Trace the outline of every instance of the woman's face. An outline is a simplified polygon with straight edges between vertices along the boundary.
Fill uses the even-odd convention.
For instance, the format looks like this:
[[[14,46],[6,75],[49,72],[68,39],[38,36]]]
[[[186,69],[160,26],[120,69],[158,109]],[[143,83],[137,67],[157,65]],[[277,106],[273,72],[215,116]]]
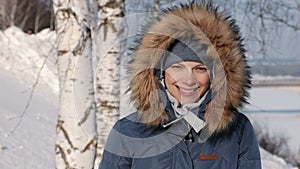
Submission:
[[[178,102],[182,104],[193,103],[199,99],[206,92],[209,87],[210,83],[210,79],[209,75],[210,75],[208,68],[204,65],[202,63],[190,61],[182,61],[184,62],[179,62],[174,64],[170,66],[166,69],[165,79],[165,83],[166,87],[170,94],[178,100]]]

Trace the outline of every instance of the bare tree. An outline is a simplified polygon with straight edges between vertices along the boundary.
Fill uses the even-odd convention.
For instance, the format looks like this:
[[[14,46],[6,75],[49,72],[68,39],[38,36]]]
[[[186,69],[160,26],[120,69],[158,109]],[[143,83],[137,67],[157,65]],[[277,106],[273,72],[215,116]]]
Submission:
[[[72,0],[68,1],[62,0],[57,0],[53,2],[56,19],[56,29],[58,41],[58,67],[60,87],[60,107],[57,125],[56,158],[56,168],[93,168],[94,164],[96,149],[96,111],[94,95],[94,86],[92,66],[92,38],[93,32],[92,23],[93,14],[90,0]]]
[[[5,29],[11,26],[17,26],[24,30],[26,32],[29,30],[35,33],[47,27],[50,27],[51,21],[51,11],[52,5],[51,7],[52,0],[3,0],[1,1],[0,2],[0,29]]]
[[[1,29],[4,29],[8,27],[16,25],[15,24],[14,19],[16,14],[17,4],[17,0],[8,0],[4,1],[0,1],[0,16],[1,18],[0,23]]]
[[[29,25],[28,22],[32,22],[31,20],[33,19],[34,11],[33,9],[35,8],[35,3],[31,3],[27,1],[19,1],[17,10],[23,10],[26,15],[20,15],[16,16],[15,21],[16,22],[17,22],[19,27],[24,30],[25,28],[26,30],[25,26]]]
[[[33,32],[36,33],[45,28],[46,27],[50,27],[50,28],[54,26],[52,11],[52,0],[49,1],[51,2],[47,2],[47,0],[44,1],[46,2],[42,3],[38,3],[40,4],[37,6],[36,5],[35,13],[32,24],[34,25]],[[50,29],[53,30],[53,29],[54,28]]]
[[[224,9],[233,16],[241,27],[244,35],[246,44],[248,49],[256,56],[260,56],[264,59],[271,57],[275,55],[280,55],[284,54],[281,50],[278,41],[284,40],[287,32],[293,33],[299,35],[300,21],[299,15],[300,15],[300,4],[299,0],[286,1],[284,0],[244,0],[238,1],[234,0],[226,1],[216,0],[212,0],[217,4],[219,4],[221,9]]]

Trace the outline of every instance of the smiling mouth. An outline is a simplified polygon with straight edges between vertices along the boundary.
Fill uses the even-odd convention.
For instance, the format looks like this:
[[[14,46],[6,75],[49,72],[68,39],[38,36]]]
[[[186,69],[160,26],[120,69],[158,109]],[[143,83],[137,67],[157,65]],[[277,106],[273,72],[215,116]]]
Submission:
[[[192,95],[196,93],[194,92],[197,92],[199,88],[200,87],[190,89],[182,88],[176,85],[177,88],[181,94],[186,95]]]

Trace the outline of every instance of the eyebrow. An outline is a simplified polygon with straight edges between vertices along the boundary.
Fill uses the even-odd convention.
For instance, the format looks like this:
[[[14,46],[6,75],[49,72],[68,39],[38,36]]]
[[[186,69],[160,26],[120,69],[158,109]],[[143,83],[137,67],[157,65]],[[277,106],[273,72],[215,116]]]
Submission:
[[[199,63],[196,65],[192,67],[201,66],[206,66],[206,65],[202,63]],[[178,65],[185,66],[184,64],[177,62],[179,63],[174,63],[174,65]]]

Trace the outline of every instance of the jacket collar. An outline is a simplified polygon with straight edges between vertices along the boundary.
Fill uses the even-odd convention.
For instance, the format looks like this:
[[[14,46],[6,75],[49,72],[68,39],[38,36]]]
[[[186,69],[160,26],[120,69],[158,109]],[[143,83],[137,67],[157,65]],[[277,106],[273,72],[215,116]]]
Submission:
[[[160,84],[160,90],[162,91],[160,94],[160,101],[164,103],[166,106],[165,110],[169,118],[169,120],[162,123],[160,124],[163,126],[168,126],[168,124],[181,120],[182,117],[176,116],[173,106],[179,104],[177,100],[172,96],[171,96],[165,88],[164,85]],[[210,102],[212,98],[212,94],[211,90],[208,90],[203,99],[202,101],[201,99],[196,103],[185,105],[190,108],[191,108],[192,112],[199,118],[204,121],[204,116],[206,105]]]

